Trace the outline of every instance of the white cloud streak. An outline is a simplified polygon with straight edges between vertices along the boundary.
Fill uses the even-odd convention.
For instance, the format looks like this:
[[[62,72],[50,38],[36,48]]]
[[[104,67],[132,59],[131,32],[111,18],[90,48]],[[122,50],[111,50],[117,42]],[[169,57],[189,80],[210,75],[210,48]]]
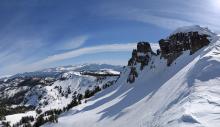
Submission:
[[[61,43],[58,44],[60,44],[58,48],[56,49],[61,50],[66,50],[75,49],[81,47],[84,43],[85,45],[86,41],[90,38],[89,37],[88,35],[80,35],[82,36],[78,36],[70,39]]]
[[[146,14],[138,14],[140,15],[133,14],[133,17],[130,17],[131,19],[145,23],[149,23],[157,26],[169,29],[172,29],[170,30],[177,28],[181,26],[188,25],[186,26],[191,25],[193,24],[187,21],[176,19],[163,17],[159,16],[155,16]]]
[[[134,21],[151,24],[163,28],[172,30],[177,28],[178,27],[192,25],[193,23],[189,21],[177,18],[178,17],[169,17],[166,15],[162,15],[165,14],[169,10],[164,11],[151,9],[143,8],[139,8],[135,7],[125,6],[123,8],[117,7],[119,6],[114,4],[112,5],[107,5],[103,4],[99,9],[100,9],[98,14],[96,15],[104,16],[113,17],[117,19],[127,20]],[[159,11],[161,15],[157,15],[157,14]],[[173,12],[171,13],[175,13],[177,12]],[[114,8],[116,9],[111,9]],[[98,12],[93,12],[96,13]]]
[[[74,50],[67,52],[50,56],[47,58],[37,62],[37,63],[34,64],[37,65],[42,65],[52,63],[54,62],[63,60],[72,58],[77,57],[88,54],[92,54],[106,52],[116,52],[131,51],[134,47],[135,49],[136,43],[129,43],[127,44],[119,44],[103,45],[90,47],[82,48],[75,50]]]
[[[118,17],[133,21],[136,21],[144,23],[152,24],[156,26],[161,27],[163,28],[172,30],[177,28],[183,26],[193,25],[193,23],[188,21],[176,18],[172,18],[164,16],[159,16],[151,13],[152,10],[145,9],[131,8],[126,8],[128,9],[123,9],[119,11],[115,12],[115,10],[108,12],[109,14],[118,16]],[[128,10],[130,11],[127,11]]]
[[[112,4],[109,4],[103,3],[99,6],[98,11],[94,11],[94,14],[96,14],[100,16],[113,17],[117,19],[135,21],[150,24],[161,27],[166,29],[173,30],[179,27],[193,25],[199,25],[211,28],[217,32],[220,32],[220,25],[218,25],[220,21],[219,10],[220,10],[220,6],[217,6],[219,0],[193,0],[183,1],[169,0],[165,1],[159,0],[146,1],[138,0],[134,6],[130,6],[129,4],[124,3],[123,7],[120,6],[121,4],[117,2],[117,3],[112,2]],[[138,3],[138,2],[138,1],[142,3]]]
[[[130,52],[134,49],[136,48],[137,43],[129,43],[125,44],[115,44],[103,45],[88,47],[78,49],[63,53],[50,56],[46,58],[36,62],[33,64],[26,66],[25,67],[25,71],[29,71],[38,70],[43,68],[52,63],[54,63],[60,61],[69,59],[78,57],[83,55],[92,54],[108,52]],[[155,43],[152,43],[151,46],[153,50],[158,49],[159,47],[159,45]]]
[[[25,54],[26,56],[27,54],[35,51],[43,46],[43,43],[41,39],[39,38],[21,38],[14,36],[16,37],[8,37],[6,36],[5,38],[1,38],[0,41],[0,55],[1,59],[0,64],[4,64],[8,66],[9,64],[13,64],[13,63],[26,60]],[[6,63],[8,64],[5,64]]]

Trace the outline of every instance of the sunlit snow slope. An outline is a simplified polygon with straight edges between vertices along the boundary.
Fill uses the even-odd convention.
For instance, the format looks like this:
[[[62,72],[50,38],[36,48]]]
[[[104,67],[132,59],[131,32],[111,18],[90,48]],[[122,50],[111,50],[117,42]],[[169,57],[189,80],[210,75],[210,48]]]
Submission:
[[[23,73],[10,76],[0,79],[0,127],[2,127],[1,121],[5,123],[9,122],[11,126],[15,126],[16,127],[21,126],[22,117],[33,116],[35,120],[31,122],[32,126],[41,113],[47,112],[50,110],[58,109],[62,110],[68,106],[71,102],[75,96],[84,95],[87,90],[93,91],[96,88],[104,89],[108,87],[113,84],[119,77],[120,71],[124,69],[120,66],[116,66],[104,64],[84,64],[82,65],[71,66],[67,66],[45,69],[40,71]]]
[[[117,83],[111,87],[101,92],[89,99],[87,103],[82,104],[61,115],[58,120],[58,123],[48,123],[43,126],[53,127],[51,126],[60,127],[192,127],[216,127],[220,126],[220,42],[218,36],[212,35],[211,42],[208,46],[204,47],[193,54],[189,56],[189,51],[186,51],[173,62],[171,66],[167,67],[166,62],[164,59],[157,56],[152,56],[152,60],[155,68],[151,68],[150,65],[146,66],[142,71],[138,69],[138,76],[133,84],[127,83],[128,74],[130,70],[129,67],[125,68],[121,75],[121,76]]]

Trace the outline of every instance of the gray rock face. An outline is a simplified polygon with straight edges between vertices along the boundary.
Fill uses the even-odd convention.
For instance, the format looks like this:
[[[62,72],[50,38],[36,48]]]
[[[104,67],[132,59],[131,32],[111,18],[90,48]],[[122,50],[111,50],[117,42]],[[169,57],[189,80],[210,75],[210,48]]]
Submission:
[[[137,45],[137,49],[134,49],[132,53],[132,58],[129,60],[128,65],[128,66],[132,66],[138,64],[136,63],[141,63],[145,65],[147,65],[149,61],[150,57],[149,54],[154,54],[155,56],[155,54],[152,50],[150,44],[147,42],[139,42]]]
[[[150,44],[147,42],[139,42],[137,45],[137,52],[143,53],[152,52],[152,50]]]
[[[166,39],[161,39],[159,42],[160,49],[158,49],[156,53],[153,52],[151,48],[150,43],[146,42],[139,42],[137,45],[137,49],[133,49],[132,56],[128,62],[128,67],[130,68],[130,72],[127,80],[129,83],[133,83],[138,75],[137,71],[139,68],[136,68],[138,63],[141,65],[140,70],[141,70],[150,63],[152,55],[157,56],[164,57],[167,61],[167,66],[170,66],[173,62],[176,59],[181,55],[183,51],[189,50],[191,55],[196,52],[196,51],[209,44],[210,42],[209,37],[211,36],[204,34],[200,34],[197,32],[181,32],[173,34]]]
[[[135,67],[131,67],[130,70],[131,68],[129,76],[127,80],[127,82],[132,83],[134,82],[136,77],[138,77],[138,75],[137,71]]]
[[[160,47],[161,51],[161,56],[167,59],[167,65],[170,66],[173,61],[179,56],[182,54],[182,51],[190,50],[190,54],[192,54],[196,52],[196,51],[209,44],[210,42],[208,39],[209,36],[204,34],[202,35],[201,35],[197,32],[190,32],[186,33],[177,33],[173,35],[172,35],[167,39],[161,39],[159,42]]]
[[[129,83],[133,83],[135,80],[135,79],[138,75],[136,70],[137,70],[135,66],[138,62],[139,63],[141,64],[141,68],[139,69],[143,70],[144,66],[148,65],[148,64],[150,60],[151,55],[156,55],[152,50],[150,44],[147,42],[139,42],[137,45],[137,49],[135,49],[133,50],[131,59],[128,61],[128,65],[130,68],[130,72],[129,76],[127,80]]]

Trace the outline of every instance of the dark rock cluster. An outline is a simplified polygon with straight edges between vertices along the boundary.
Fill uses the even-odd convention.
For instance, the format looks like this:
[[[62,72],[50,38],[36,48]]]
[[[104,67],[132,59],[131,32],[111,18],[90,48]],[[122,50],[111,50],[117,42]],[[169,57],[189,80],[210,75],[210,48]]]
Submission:
[[[167,60],[167,66],[170,66],[174,60],[178,58],[182,53],[184,51],[189,50],[191,55],[196,52],[196,51],[209,44],[210,43],[209,36],[210,35],[203,34],[199,34],[199,32],[181,32],[173,34],[166,39],[161,39],[159,42],[160,49],[158,49],[156,53],[153,52],[149,43],[147,42],[139,42],[137,45],[137,49],[133,49],[132,56],[128,62],[128,67],[130,68],[130,72],[128,77],[127,82],[132,83],[136,80],[135,79],[138,75],[136,66],[139,62],[140,66],[140,70],[143,70],[144,67],[149,64],[152,56],[153,55],[162,57]],[[156,67],[153,65],[151,65],[151,69],[152,68]]]
[[[161,39],[159,42],[160,47],[161,51],[161,56],[167,59],[167,65],[170,66],[173,61],[179,56],[182,54],[182,51],[190,50],[190,54],[192,54],[196,52],[196,51],[209,44],[210,42],[208,39],[209,36],[204,34],[202,35],[201,35],[197,32],[189,32],[187,33],[177,33],[172,35],[167,39]]]
[[[135,67],[131,67],[130,70],[129,76],[127,80],[127,82],[132,83],[134,82],[136,77],[138,77],[138,75],[137,71]]]
[[[137,45],[137,52],[145,53],[149,52],[153,52],[152,51],[150,44],[147,42],[139,42]]]
[[[137,64],[138,63],[140,63],[144,65],[148,65],[149,59],[150,61],[150,56],[148,55],[152,54],[156,54],[152,51],[150,44],[147,42],[139,42],[137,45],[137,49],[134,49],[132,53],[132,57],[128,62],[128,66],[133,66]]]
[[[152,50],[150,44],[147,42],[139,42],[137,45],[137,49],[135,49],[133,50],[131,59],[128,61],[128,65],[130,68],[130,73],[127,81],[130,83],[134,82],[136,77],[138,76],[137,71],[135,65],[138,63],[142,64],[141,65],[140,69],[142,70],[144,67],[144,66],[148,65],[148,64],[150,60],[151,55],[156,55]]]

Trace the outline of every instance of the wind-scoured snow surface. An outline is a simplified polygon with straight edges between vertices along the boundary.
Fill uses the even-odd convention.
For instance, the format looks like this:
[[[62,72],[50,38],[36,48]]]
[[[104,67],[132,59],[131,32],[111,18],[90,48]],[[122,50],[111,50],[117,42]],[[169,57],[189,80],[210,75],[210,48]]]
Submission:
[[[101,92],[89,99],[87,103],[82,104],[61,115],[58,120],[58,123],[48,123],[43,126],[48,127],[216,127],[220,126],[220,42],[218,36],[212,35],[212,42],[207,46],[201,49],[192,55],[189,55],[188,51],[184,52],[170,67],[166,67],[166,61],[157,57],[152,57],[153,64],[155,65],[155,68],[150,68],[150,66],[146,66],[143,71],[138,71],[138,77],[132,85],[126,82],[129,73],[129,69],[125,68],[116,84],[109,88]],[[177,31],[187,30],[182,28]]]

